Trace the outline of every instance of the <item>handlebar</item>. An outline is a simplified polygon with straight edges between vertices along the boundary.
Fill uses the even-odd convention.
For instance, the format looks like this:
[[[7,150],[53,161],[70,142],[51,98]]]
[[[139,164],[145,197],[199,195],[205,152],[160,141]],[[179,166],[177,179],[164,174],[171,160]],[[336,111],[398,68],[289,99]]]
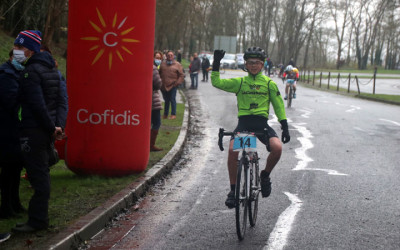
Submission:
[[[236,134],[233,132],[225,132],[224,128],[220,128],[219,130],[218,137],[219,137],[218,142],[219,147],[221,151],[224,151],[224,146],[223,148],[222,140],[224,136],[232,136]],[[257,136],[262,136],[266,134],[267,133],[267,129],[265,128],[263,132],[253,132],[251,133]]]
[[[220,128],[219,131],[218,137],[219,135],[218,144],[221,151],[224,151],[224,148],[222,142],[223,137],[229,135],[231,136],[235,134],[232,132],[223,132],[226,131],[222,128]]]

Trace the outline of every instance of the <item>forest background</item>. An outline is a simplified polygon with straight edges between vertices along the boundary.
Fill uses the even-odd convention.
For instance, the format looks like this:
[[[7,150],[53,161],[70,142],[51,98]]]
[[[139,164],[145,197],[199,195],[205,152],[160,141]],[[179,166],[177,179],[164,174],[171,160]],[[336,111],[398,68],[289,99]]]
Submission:
[[[324,68],[369,69],[376,67],[387,69],[400,69],[400,0],[207,0],[156,0],[155,49],[181,50],[186,58],[194,52],[213,51],[214,36],[237,36],[236,52],[241,53],[249,46],[258,46],[264,48],[274,63],[287,63],[292,57],[302,69]],[[0,5],[0,27],[5,34],[15,37],[20,30],[31,29],[41,30],[43,34],[43,43],[60,55],[66,57],[68,26],[68,0],[1,0]],[[145,2],[138,1],[138,7]]]

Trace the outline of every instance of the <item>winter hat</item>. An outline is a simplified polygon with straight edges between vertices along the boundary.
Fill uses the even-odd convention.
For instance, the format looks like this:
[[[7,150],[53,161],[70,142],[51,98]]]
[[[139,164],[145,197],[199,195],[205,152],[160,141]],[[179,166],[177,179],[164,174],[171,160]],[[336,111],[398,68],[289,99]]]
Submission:
[[[20,45],[36,53],[40,53],[41,41],[41,32],[37,30],[24,30],[26,31],[21,31],[18,35],[14,43],[16,45]]]

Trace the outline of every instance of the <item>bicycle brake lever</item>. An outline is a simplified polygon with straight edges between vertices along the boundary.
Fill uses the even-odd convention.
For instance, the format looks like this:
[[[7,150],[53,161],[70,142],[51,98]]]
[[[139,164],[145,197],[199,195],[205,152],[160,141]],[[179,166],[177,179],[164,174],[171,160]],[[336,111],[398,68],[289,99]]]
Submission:
[[[218,144],[221,151],[225,151],[224,150],[222,143],[222,139],[224,135],[224,129],[222,128],[220,128],[219,131],[218,137],[219,135]]]

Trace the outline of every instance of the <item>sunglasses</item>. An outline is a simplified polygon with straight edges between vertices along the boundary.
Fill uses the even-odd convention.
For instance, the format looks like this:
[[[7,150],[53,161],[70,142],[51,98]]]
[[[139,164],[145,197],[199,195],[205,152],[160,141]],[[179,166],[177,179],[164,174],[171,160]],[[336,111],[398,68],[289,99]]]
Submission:
[[[263,62],[256,60],[258,61],[247,61],[246,64],[250,66],[257,65],[262,65],[263,63]]]

